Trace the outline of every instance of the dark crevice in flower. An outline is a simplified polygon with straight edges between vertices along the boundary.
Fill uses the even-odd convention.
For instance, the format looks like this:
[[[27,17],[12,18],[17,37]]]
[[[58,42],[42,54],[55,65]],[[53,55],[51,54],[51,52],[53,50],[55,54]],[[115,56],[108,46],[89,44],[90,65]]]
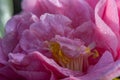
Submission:
[[[111,80],[120,80],[120,76],[117,77]]]

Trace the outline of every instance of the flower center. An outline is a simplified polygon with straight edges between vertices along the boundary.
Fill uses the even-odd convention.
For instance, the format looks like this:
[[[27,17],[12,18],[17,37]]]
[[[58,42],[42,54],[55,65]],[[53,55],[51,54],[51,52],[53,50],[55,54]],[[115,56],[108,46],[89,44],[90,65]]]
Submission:
[[[70,57],[64,54],[64,53],[61,48],[60,44],[56,42],[50,42],[50,50],[52,53],[54,60],[63,67],[68,68],[75,71],[81,71],[82,72],[87,69],[89,65],[88,61],[88,57],[91,56],[94,58],[97,58],[99,55],[98,51],[96,50],[91,51],[90,48],[86,47],[85,52],[85,54],[82,54],[82,53],[78,56],[74,57]]]

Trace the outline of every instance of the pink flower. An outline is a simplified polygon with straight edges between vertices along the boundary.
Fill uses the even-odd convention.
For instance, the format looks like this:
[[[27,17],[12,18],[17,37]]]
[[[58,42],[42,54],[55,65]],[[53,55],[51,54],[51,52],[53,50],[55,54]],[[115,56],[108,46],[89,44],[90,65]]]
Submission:
[[[23,11],[18,15],[13,16],[6,25],[5,31],[5,35],[0,41],[0,79],[3,80],[57,80],[61,79],[62,80],[114,80],[120,76],[120,37],[119,30],[120,9],[119,0],[62,0],[33,0],[31,1],[27,0],[23,0],[22,5]]]

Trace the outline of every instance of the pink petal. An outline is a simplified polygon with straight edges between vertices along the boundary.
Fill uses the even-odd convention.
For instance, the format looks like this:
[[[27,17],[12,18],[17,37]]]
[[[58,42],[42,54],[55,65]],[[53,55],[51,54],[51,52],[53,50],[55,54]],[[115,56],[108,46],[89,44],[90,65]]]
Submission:
[[[38,52],[32,52],[34,53],[30,53],[27,55],[19,53],[13,54],[11,53],[9,56],[10,60],[9,61],[12,66],[13,69],[20,75],[24,77],[28,80],[42,80],[57,79],[64,78],[65,76],[76,75],[81,75],[80,73],[71,71],[67,69],[63,68],[56,64],[56,62],[55,62],[51,59],[50,59]]]
[[[114,60],[112,55],[109,51],[105,51],[101,57],[97,64],[94,65],[94,67],[92,67],[89,69],[90,71],[91,72],[104,67],[110,64],[110,63],[114,63]]]
[[[7,64],[7,66],[5,66],[1,68],[0,69],[0,79],[3,80],[25,80],[23,77],[17,74],[16,73],[12,68],[11,70],[11,66],[10,68]]]
[[[90,6],[94,9],[96,5],[99,1],[100,0],[86,0]]]
[[[25,30],[22,34],[22,36],[20,40],[20,46],[24,51],[29,52],[36,51],[36,50],[40,51],[41,49],[41,47],[43,47],[41,42],[38,38],[38,37],[34,35],[36,34],[34,34],[30,31],[29,30]]]
[[[16,33],[14,32],[10,32],[10,33],[5,35],[2,40],[1,45],[2,50],[6,57],[10,52],[12,52],[13,51],[17,44],[19,40],[18,41],[18,37]]]
[[[37,5],[38,0],[33,0],[31,1],[27,0],[23,0],[22,4],[22,8],[27,11],[33,10],[32,9],[36,6],[37,9],[36,3]]]
[[[72,76],[71,76],[70,77],[62,79],[63,80],[83,80],[76,77]]]
[[[81,75],[81,73],[76,72],[66,69],[68,68],[64,68],[60,67],[57,63],[56,65],[56,61],[55,63],[53,59],[50,59],[46,57],[40,53],[39,52],[35,52],[31,54],[35,56],[36,56],[46,68],[47,69],[53,73],[56,77],[57,78],[59,79],[65,77],[65,76],[76,75]]]
[[[117,8],[118,8],[119,20],[120,18],[120,3],[119,5],[120,1],[120,0],[116,0]],[[120,23],[120,20],[119,21]]]
[[[120,1],[120,0],[116,0],[117,7],[119,16],[119,24],[120,22],[120,3],[119,5]],[[118,59],[120,59],[120,54],[118,54]],[[120,49],[119,50],[120,52]]]
[[[114,33],[116,33],[117,36],[119,36],[119,29],[120,31],[119,25],[120,27],[119,23],[119,19],[117,6],[115,0],[106,0],[106,1],[103,5],[107,6],[105,8],[104,6],[105,12],[101,15],[99,16],[104,19],[102,20],[111,28]]]
[[[40,22],[39,23],[35,23],[30,26],[30,30],[35,33],[38,37],[39,35],[40,40],[44,40],[42,41],[46,40],[49,40],[56,35],[66,35],[70,32],[71,28],[69,28],[70,24],[71,24],[71,20],[68,18],[62,15],[56,14],[57,15],[51,14],[46,13],[40,17]]]
[[[85,22],[81,25],[76,28],[73,32],[71,36],[74,38],[78,38],[84,41],[86,45],[88,45],[95,41],[94,39],[96,38],[94,38],[95,34],[94,36],[95,32],[95,28],[94,30],[95,25],[92,23],[94,22],[88,21],[86,22]]]
[[[56,80],[56,78],[54,74],[52,74],[50,80]]]
[[[10,61],[9,59],[9,61],[12,66],[12,67],[16,72],[17,73],[22,76],[28,80],[49,80],[50,76],[51,76],[49,71],[45,69],[45,68],[42,64],[42,62],[37,58],[39,57],[33,54],[26,55],[21,53],[11,54],[13,53],[9,54]]]
[[[20,36],[21,34],[25,29],[29,29],[29,27],[33,22],[37,22],[38,20],[38,18],[34,15],[30,13],[21,13],[21,15],[17,15],[12,18],[7,22],[5,30],[6,30],[6,34],[11,32],[15,32],[17,31]],[[18,33],[16,33],[16,34],[17,34]]]
[[[25,11],[29,11],[34,13],[39,16],[42,15],[42,14],[47,12],[48,13],[62,14],[68,17],[73,21],[72,25],[74,26],[72,27],[76,27],[84,22],[88,21],[89,20],[93,19],[92,10],[88,4],[83,0],[65,0],[67,1],[63,0],[37,0],[31,2],[28,0],[24,0],[22,4],[24,12]],[[31,3],[33,2],[33,4]]]
[[[115,62],[114,62],[112,58],[113,58],[111,54],[112,53],[106,52],[105,52],[100,60],[93,68],[90,72],[87,72],[89,73],[84,76],[80,78],[82,79],[86,79],[85,80],[89,79],[94,80],[99,79],[106,80],[110,80],[119,76],[120,74],[120,60],[119,60]]]
[[[108,80],[116,78],[120,76],[120,59],[118,62],[117,60],[115,64],[111,64],[113,65],[115,66],[112,66],[108,71],[107,69],[108,73],[107,71],[105,76],[103,76],[103,80]]]
[[[20,53],[24,52],[20,45],[20,43],[18,43],[15,48],[14,47],[13,53],[15,53],[22,52]]]
[[[63,15],[57,14],[50,14],[46,13],[40,17],[41,22],[44,24],[45,24],[49,27],[50,26],[52,31],[51,32],[53,31],[57,33],[55,34],[65,35],[66,31],[65,31],[68,26],[68,29],[71,25],[71,21],[72,22],[69,18]]]
[[[17,15],[15,16],[8,21],[5,28],[6,34],[11,32],[16,31],[16,27],[18,26],[21,19],[20,16]]]
[[[3,53],[1,46],[1,42],[2,40],[0,38],[0,80],[12,80],[21,79],[25,80],[23,78],[14,72],[8,64],[7,59],[8,61],[8,57]],[[7,75],[6,76],[6,74],[7,74]],[[13,78],[13,76],[14,76],[14,77]],[[21,77],[21,78],[20,79],[20,77]]]
[[[11,52],[14,51],[14,48],[15,50],[19,41],[19,39],[21,36],[23,31],[27,29],[29,29],[29,27],[33,22],[37,22],[38,20],[38,18],[34,15],[30,13],[21,13],[21,15],[14,16],[13,18],[9,20],[7,24],[5,29],[6,31],[6,33],[2,41],[2,48],[5,55],[6,53],[6,55]]]
[[[105,47],[112,51],[113,51],[114,55],[113,53],[114,57],[116,57],[117,53],[116,51],[118,46],[118,39],[116,35],[109,25],[106,24],[106,23],[102,18],[103,13],[106,5],[105,6],[106,0],[103,0],[99,1],[99,2],[96,7],[95,10],[95,14],[96,28],[96,32],[99,34],[95,36],[98,38],[97,42],[100,46],[101,44],[103,48],[103,45]],[[117,30],[117,26],[115,29]]]
[[[1,46],[2,44],[1,45],[2,40],[0,38],[0,67],[2,67],[4,63],[4,66],[7,62],[7,56],[4,55],[6,54],[4,54]]]

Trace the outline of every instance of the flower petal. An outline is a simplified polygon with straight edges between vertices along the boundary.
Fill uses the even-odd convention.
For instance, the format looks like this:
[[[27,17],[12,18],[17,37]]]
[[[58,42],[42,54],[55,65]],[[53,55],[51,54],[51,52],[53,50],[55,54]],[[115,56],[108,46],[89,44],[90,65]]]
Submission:
[[[34,15],[30,13],[21,13],[21,15],[17,15],[12,18],[7,22],[6,27],[5,29],[6,33],[7,34],[11,32],[16,32],[17,30],[18,34],[22,35],[21,34],[25,29],[29,29],[29,27],[33,22],[37,22],[38,20],[38,18]]]
[[[10,32],[10,33],[5,35],[2,40],[1,45],[2,50],[6,57],[7,57],[9,53],[13,51],[17,44],[19,40],[18,41],[18,37],[16,33],[14,32]]]
[[[14,54],[13,53],[9,54],[10,61],[9,59],[9,61],[13,69],[13,70],[17,71],[15,72],[22,76],[28,80],[48,80],[50,77],[51,76],[49,71],[45,69],[45,68],[42,64],[42,63],[38,58],[39,56],[34,55],[36,54],[30,54],[26,55],[21,53],[18,53]]]
[[[86,0],[90,6],[94,9],[99,0]]]
[[[64,36],[68,34],[71,30],[70,26],[71,22],[72,21],[68,18],[62,15],[57,14],[53,15],[55,14],[50,14],[46,13],[40,17],[40,22],[32,24],[30,27],[30,30],[39,37],[39,39],[44,41],[45,40],[49,40],[56,35],[64,35]]]
[[[119,20],[120,22],[120,3],[119,5],[120,1],[120,0],[116,0],[117,8],[118,8]]]
[[[83,80],[76,77],[72,76],[71,76],[70,77],[62,79],[60,80]]]
[[[25,80],[23,77],[17,74],[16,73],[10,66],[5,66],[1,68],[0,69],[0,79],[2,80],[6,79],[4,80]],[[7,75],[6,76],[6,74],[7,74]]]
[[[118,45],[118,39],[116,35],[110,26],[106,24],[104,20],[103,21],[102,17],[105,7],[106,0],[100,0],[95,9],[95,14],[96,28],[96,33],[99,34],[95,36],[98,38],[97,42],[100,46],[101,44],[103,48],[103,45],[105,47],[113,52],[115,54],[113,54],[115,58],[117,55],[117,50],[116,52]],[[117,30],[117,26],[115,29]],[[99,42],[100,41],[102,42]]]
[[[38,37],[34,35],[31,31],[27,30],[25,30],[22,35],[21,39],[20,40],[20,46],[24,51],[29,52],[36,51],[36,50],[40,51],[42,46],[42,45],[41,41],[37,38]]]
[[[28,1],[30,0],[23,0],[22,7],[23,5],[23,10],[25,11],[29,11],[34,13],[39,16],[43,15],[42,14],[47,12],[48,13],[62,14],[68,17],[73,21],[72,25],[74,26],[72,27],[76,27],[83,23],[83,22],[93,19],[94,16],[91,14],[93,13],[92,10],[88,4],[83,0],[65,0],[67,1],[61,0],[37,0],[30,2]],[[34,2],[33,3],[33,4],[30,3]]]
[[[4,66],[7,62],[7,58],[3,52],[1,45],[2,39],[0,39],[0,68],[4,63]]]
[[[10,60],[9,61],[12,66],[13,69],[20,75],[24,77],[28,80],[41,80],[56,79],[64,78],[65,76],[74,75],[81,75],[80,73],[71,71],[67,69],[63,68],[56,64],[53,60],[48,58],[40,53],[35,51],[35,52],[30,53],[27,55],[19,53],[13,54],[12,52],[9,56]]]
[[[36,56],[46,68],[48,70],[52,72],[50,73],[52,73],[57,77],[55,78],[61,79],[59,78],[64,78],[65,76],[76,75],[83,75],[80,73],[76,72],[69,70],[70,69],[60,67],[57,63],[56,65],[56,61],[55,63],[53,59],[50,59],[38,52],[33,52],[32,54]]]
[[[119,19],[117,6],[115,0],[105,0],[106,2],[102,5],[105,6],[103,5],[107,6],[103,8],[105,9],[103,14],[99,16],[104,19],[102,20],[111,28],[114,33],[116,33],[117,37],[119,34],[119,29],[120,31],[119,25],[120,27],[119,23]]]
[[[91,72],[96,70],[104,67],[110,64],[111,63],[115,62],[114,61],[112,54],[108,51],[105,51],[98,62],[96,63],[98,64],[93,65],[95,66],[89,69],[90,71]],[[92,70],[93,71],[91,71],[91,70]]]
[[[76,38],[80,39],[84,41],[86,45],[88,45],[95,41],[94,38],[95,40],[94,36],[95,38],[94,32],[95,34],[95,28],[94,30],[95,24],[94,25],[92,21],[88,21],[86,22],[85,22],[81,25],[76,28],[73,32],[71,36],[74,38]]]

